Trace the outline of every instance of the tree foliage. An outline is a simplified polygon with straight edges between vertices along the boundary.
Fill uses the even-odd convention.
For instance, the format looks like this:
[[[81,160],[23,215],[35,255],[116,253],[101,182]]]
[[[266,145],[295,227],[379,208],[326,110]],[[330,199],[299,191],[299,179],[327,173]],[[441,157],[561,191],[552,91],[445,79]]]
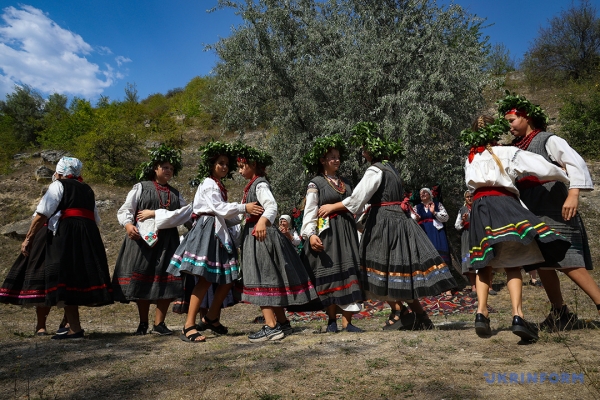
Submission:
[[[515,64],[516,66],[515,60],[511,58],[509,49],[502,43],[498,43],[493,45],[487,58],[485,66],[485,70],[493,75],[498,76],[503,76],[510,72],[514,71],[516,69]]]
[[[533,44],[524,56],[522,68],[531,82],[575,79],[575,80],[588,78],[597,73],[600,66],[600,20],[597,15],[597,11],[588,0],[580,0],[578,6],[573,5],[572,7],[549,20],[549,26],[540,29],[538,37],[534,40]]]
[[[7,94],[5,101],[0,101],[0,112],[5,115],[10,117],[14,138],[21,143],[36,143],[38,134],[43,128],[42,124],[44,105],[44,99],[39,93],[30,87],[26,86],[15,86],[15,93]]]
[[[440,7],[432,0],[388,0],[380,1],[340,0],[334,1],[282,0],[229,1],[221,0],[218,7],[231,7],[245,20],[232,34],[212,47],[221,59],[216,68],[218,103],[223,105],[223,121],[226,127],[241,130],[263,126],[273,131],[268,144],[276,161],[270,176],[279,196],[297,204],[303,195],[302,156],[310,150],[313,138],[336,133],[348,138],[351,127],[360,121],[375,121],[386,136],[401,140],[407,151],[406,159],[398,166],[404,178],[413,186],[440,181],[460,189],[462,178],[462,157],[466,152],[458,142],[458,133],[466,126],[481,103],[481,89],[487,77],[484,70],[486,39],[482,39],[480,29],[482,21],[469,15],[459,6]],[[356,178],[361,169],[356,157],[343,167]]]
[[[596,159],[600,158],[600,85],[596,84],[590,91],[588,85],[583,84],[581,88],[572,87],[569,93],[564,99],[564,104],[560,111],[559,117],[561,125],[560,133],[568,140],[569,144],[583,156]]]

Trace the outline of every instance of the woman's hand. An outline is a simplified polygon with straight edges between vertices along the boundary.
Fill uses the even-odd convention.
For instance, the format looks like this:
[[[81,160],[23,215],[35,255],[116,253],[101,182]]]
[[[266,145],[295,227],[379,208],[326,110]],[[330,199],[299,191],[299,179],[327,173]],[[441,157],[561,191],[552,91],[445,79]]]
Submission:
[[[467,221],[469,215],[468,213],[464,213],[462,216],[462,219],[463,223]]]
[[[25,238],[21,245],[21,252],[26,258],[29,254],[29,252],[30,242],[28,238]]]
[[[245,205],[246,211],[248,214],[253,215],[262,215],[264,211],[264,208],[257,204],[257,202],[251,202],[253,203],[248,203]]]
[[[155,211],[153,210],[141,210],[143,211],[139,211],[137,215],[137,220],[142,221],[142,222],[147,219],[150,219],[155,217]]]
[[[137,240],[141,239],[141,237],[138,230],[133,224],[129,223],[125,225],[125,228],[127,232],[127,236],[132,240]]]
[[[319,218],[324,218],[331,214],[335,211],[334,205],[330,204],[325,204],[320,207],[317,214]]]
[[[261,241],[261,242],[265,240],[266,236],[266,223],[267,219],[263,217],[256,223],[256,224],[252,232],[252,234],[257,240]]]
[[[563,205],[562,210],[562,216],[565,221],[568,221],[576,215],[577,210],[578,206],[579,194],[579,189],[570,189],[568,196]]]
[[[435,210],[435,205],[432,201],[432,203],[430,203],[426,206],[431,213],[434,214]]]
[[[312,250],[318,252],[324,251],[324,247],[321,240],[320,239],[317,235],[311,235],[309,239],[310,245]]]

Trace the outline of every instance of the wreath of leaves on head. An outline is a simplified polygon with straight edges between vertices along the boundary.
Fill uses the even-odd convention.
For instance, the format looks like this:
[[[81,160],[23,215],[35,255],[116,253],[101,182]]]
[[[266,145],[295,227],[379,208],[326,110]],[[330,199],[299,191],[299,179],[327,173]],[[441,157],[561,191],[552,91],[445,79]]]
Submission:
[[[233,144],[233,154],[238,158],[242,158],[249,162],[256,162],[256,164],[266,167],[273,164],[273,160],[271,156],[266,152],[255,148],[240,142]]]
[[[370,122],[359,122],[351,129],[352,135],[349,142],[353,145],[362,147],[371,154],[373,160],[392,161],[402,159],[404,154],[404,149],[400,140],[394,141],[388,139],[380,133],[377,124]]]
[[[309,153],[305,154],[302,160],[306,173],[309,174],[314,175],[318,173],[320,160],[322,158],[332,149],[338,149],[340,156],[340,163],[345,161],[346,146],[345,141],[339,133],[332,135],[316,138],[312,148]]]
[[[237,167],[235,155],[232,145],[227,143],[211,140],[211,141],[202,146],[200,146],[198,150],[200,153],[200,162],[196,178],[189,183],[193,186],[197,186],[206,178],[210,176],[216,160],[220,155],[224,155],[228,157],[229,163],[228,161],[229,170],[224,179],[232,179],[233,173]]]
[[[506,89],[504,98],[497,101],[499,117],[503,118],[507,112],[513,109],[525,112],[532,120],[535,127],[544,130],[547,128],[548,120],[548,115],[540,106],[532,103],[523,96],[513,93],[512,94]]]
[[[183,166],[182,163],[181,150],[169,146],[164,144],[162,144],[157,147],[152,148],[149,152],[150,157],[150,161],[141,164],[138,168],[137,178],[140,180],[148,180],[153,178],[156,163],[161,163],[168,162],[174,167],[173,176],[176,176]]]
[[[508,121],[503,118],[497,118],[494,122],[474,131],[469,128],[460,132],[460,140],[468,147],[473,147],[484,146],[499,140],[500,136],[507,133],[510,127]]]

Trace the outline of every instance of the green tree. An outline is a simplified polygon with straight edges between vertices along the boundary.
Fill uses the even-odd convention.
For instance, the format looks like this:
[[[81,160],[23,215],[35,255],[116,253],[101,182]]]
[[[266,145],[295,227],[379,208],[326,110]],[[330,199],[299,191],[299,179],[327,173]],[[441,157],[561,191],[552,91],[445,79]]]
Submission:
[[[15,86],[15,91],[10,94],[6,94],[6,101],[0,101],[0,112],[7,116],[11,117],[12,129],[15,139],[22,143],[36,143],[40,132],[43,128],[43,122],[44,99],[40,94],[29,86]]]
[[[554,80],[579,79],[588,78],[597,72],[600,65],[600,20],[597,16],[596,10],[588,0],[580,0],[578,6],[573,6],[550,20],[548,27],[541,28],[538,35],[524,57],[522,68],[531,82],[546,82]]]
[[[14,138],[13,127],[13,122],[10,116],[0,114],[0,143],[3,143],[0,147],[0,174],[8,172],[10,167],[10,163],[13,158],[14,154],[20,150],[21,144]]]
[[[597,84],[590,89],[588,85],[585,84],[581,85],[571,85],[569,94],[565,96],[563,106],[560,110],[559,117],[561,126],[560,131],[561,135],[567,139],[570,145],[580,153],[583,157],[596,159],[600,158],[600,84]]]
[[[92,128],[94,124],[94,109],[89,101],[77,97],[73,98],[68,109],[64,108],[63,100],[66,100],[66,96],[56,95],[51,95],[46,105],[47,111],[44,116],[45,128],[41,135],[40,141],[43,146],[57,148],[64,150],[71,151],[75,150],[79,145],[78,139],[89,132]]]
[[[139,97],[137,87],[137,86],[134,82],[133,84],[128,82],[124,90],[125,92],[125,97],[124,102],[137,104],[139,101]]]
[[[515,61],[510,57],[510,52],[508,48],[502,43],[498,43],[493,45],[487,58],[485,66],[485,70],[496,76],[502,76],[516,69],[515,65],[516,65]]]
[[[121,103],[114,102],[96,110],[93,126],[79,141],[80,145],[75,151],[76,155],[82,159],[86,166],[86,175],[93,180],[111,183],[120,183],[131,182],[135,177],[135,170],[145,156],[143,145],[146,138],[146,133],[143,122],[144,115],[139,104]]]
[[[406,159],[397,165],[403,177],[413,186],[434,182],[448,183],[447,187],[461,188],[464,149],[457,143],[458,132],[471,123],[472,116],[481,105],[481,90],[488,76],[484,71],[486,40],[481,37],[481,20],[468,14],[459,6],[440,7],[432,0],[402,0],[368,1],[354,0],[324,1],[293,0],[219,1],[219,7],[232,7],[245,20],[232,34],[211,47],[221,59],[216,68],[217,102],[224,107],[223,120],[225,127],[242,131],[262,125],[271,130],[268,142],[275,160],[270,177],[280,198],[289,200],[283,207],[299,202],[305,191],[301,159],[311,146],[314,137],[339,132],[347,137],[350,129],[357,121],[366,120],[378,123],[383,131],[394,139],[400,138],[407,150]],[[356,178],[361,171],[355,159],[346,165]]]

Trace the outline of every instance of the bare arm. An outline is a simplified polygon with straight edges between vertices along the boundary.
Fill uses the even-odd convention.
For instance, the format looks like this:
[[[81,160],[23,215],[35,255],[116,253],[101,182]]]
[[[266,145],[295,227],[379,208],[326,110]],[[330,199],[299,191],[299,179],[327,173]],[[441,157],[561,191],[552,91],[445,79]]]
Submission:
[[[47,217],[43,215],[38,213],[34,217],[29,229],[23,242],[21,246],[21,251],[24,256],[29,256],[30,243],[32,239],[35,235],[46,223],[48,219]]]

